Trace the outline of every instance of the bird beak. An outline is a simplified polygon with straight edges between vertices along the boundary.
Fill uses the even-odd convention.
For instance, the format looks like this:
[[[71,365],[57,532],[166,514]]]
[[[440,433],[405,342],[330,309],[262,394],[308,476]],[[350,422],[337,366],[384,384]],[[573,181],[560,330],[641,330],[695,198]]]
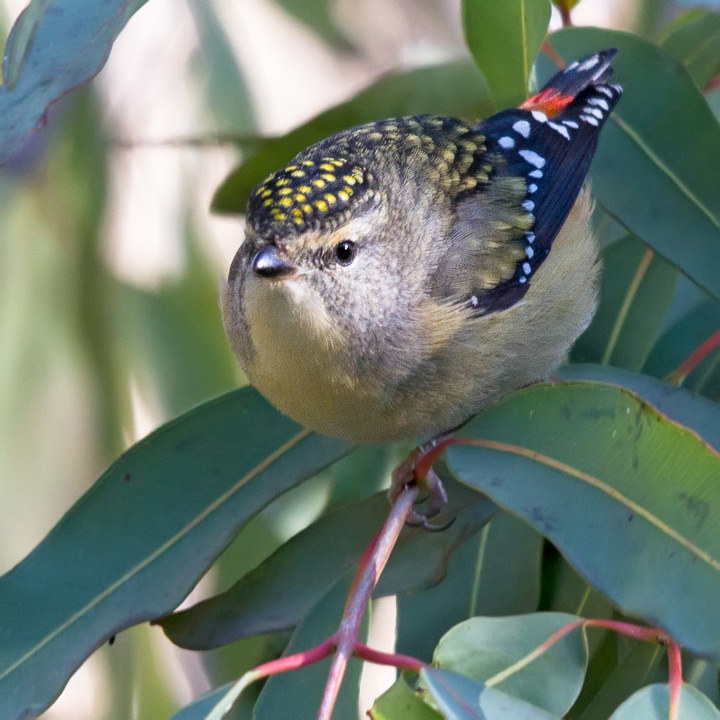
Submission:
[[[278,256],[277,249],[274,245],[267,245],[257,252],[252,261],[252,269],[255,275],[262,277],[274,279],[278,279],[296,272],[296,267]]]

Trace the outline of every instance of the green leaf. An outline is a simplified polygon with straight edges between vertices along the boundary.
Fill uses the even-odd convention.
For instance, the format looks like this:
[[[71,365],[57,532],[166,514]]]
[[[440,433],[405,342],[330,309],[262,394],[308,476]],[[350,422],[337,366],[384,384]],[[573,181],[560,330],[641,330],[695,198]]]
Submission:
[[[407,685],[403,678],[399,678],[387,691],[377,698],[372,708],[368,714],[371,720],[442,720],[442,716],[417,696]]]
[[[498,504],[518,514],[550,539],[587,581],[608,596],[624,613],[642,618],[668,631],[681,645],[696,654],[716,661],[720,656],[720,540],[713,518],[720,517],[720,456],[693,433],[676,424],[627,390],[598,384],[575,382],[552,386],[536,386],[519,392],[469,422],[459,435],[473,439],[473,445],[454,445],[448,449],[448,463],[459,479],[488,494]]]
[[[675,267],[656,254],[634,236],[628,236],[604,250],[602,257],[603,269],[599,307],[591,325],[581,337],[574,350],[574,357],[595,361],[635,370],[642,368],[660,332],[673,297],[679,275]]]
[[[256,391],[247,388],[221,396],[166,424],[126,452],[69,511],[42,543],[27,558],[0,579],[0,718],[11,720],[42,711],[59,693],[70,675],[96,647],[125,627],[166,614],[181,601],[240,527],[273,499],[347,453],[348,444],[310,434],[272,408]]]
[[[653,679],[653,675],[665,653],[663,649],[658,645],[645,642],[635,642],[631,650],[620,659],[614,658],[614,667],[603,684],[579,716],[579,720],[606,720],[618,706],[622,702]]]
[[[551,12],[549,0],[463,0],[462,9],[464,31],[467,44],[478,66],[482,71],[488,83],[497,109],[518,105],[527,97],[530,72],[547,30]]]
[[[289,717],[311,718],[316,715],[321,702],[323,690],[332,658],[328,658],[317,663],[269,678],[263,688],[253,714],[253,720],[285,720]],[[337,629],[351,584],[353,572],[349,573],[326,594],[297,628],[283,654],[287,655],[305,650],[320,643]],[[359,687],[362,663],[352,661],[348,666],[332,716],[333,720],[344,720],[357,716]],[[367,634],[367,617],[360,631],[360,641],[365,642]]]
[[[588,364],[565,366],[556,373],[559,378],[567,380],[591,380],[606,384],[610,384],[630,390],[671,420],[695,432],[708,444],[720,452],[720,406],[704,398],[649,376],[621,369]]]
[[[656,684],[641,689],[625,701],[611,716],[609,720],[666,720],[669,716],[669,690],[666,684]],[[685,684],[681,688],[678,712],[678,718],[692,720],[718,720],[720,713],[706,697],[692,686]]]
[[[540,569],[544,541],[542,536],[516,517],[499,511],[482,531],[465,542],[451,558],[446,578],[436,586],[398,597],[397,651],[402,653],[429,660],[441,636],[454,625],[474,615],[510,615],[535,611],[538,606],[540,591]],[[451,489],[448,494],[452,501],[455,491]]]
[[[578,620],[576,616],[563,613],[538,613],[509,617],[475,617],[457,625],[444,636],[436,651],[433,664],[473,679],[545,710],[552,715],[562,716],[574,703],[581,689],[587,668],[588,654],[583,631],[578,628],[544,648],[544,645],[556,632]]]
[[[225,592],[159,621],[173,642],[187,648],[204,649],[215,647],[249,635],[294,627],[350,567],[354,566],[388,514],[387,496],[383,491],[365,500],[348,505],[321,519],[291,539],[266,560]],[[449,488],[451,501],[445,512],[456,520],[443,533],[430,533],[420,528],[405,527],[377,589],[376,595],[392,594],[439,582],[444,575],[450,555],[465,540],[482,526],[494,512],[495,506],[481,495],[451,481]]]
[[[720,195],[717,191],[717,169],[720,165],[720,128],[701,93],[684,68],[653,45],[631,34],[593,28],[569,28],[553,34],[549,43],[563,58],[570,61],[592,48],[616,47],[619,52],[614,60],[615,78],[624,88],[624,94],[602,132],[592,174],[594,194],[609,213],[715,297],[720,299],[720,277],[715,269],[720,248]]]
[[[384,117],[423,113],[447,114],[470,118],[481,117],[492,112],[492,104],[482,75],[470,63],[456,63],[418,69],[383,78],[347,102],[340,104],[321,114],[282,137],[261,139],[255,145],[255,153],[233,171],[216,192],[212,205],[214,212],[239,213],[244,212],[247,199],[253,187],[271,173],[288,162],[292,156],[309,145],[343,129]]]
[[[666,376],[676,370],[687,357],[720,328],[720,302],[708,300],[686,313],[668,327],[658,340],[643,369],[644,372],[660,377]],[[685,387],[703,393],[703,370],[707,363],[712,361],[712,355],[693,371],[683,383]]]
[[[204,694],[173,714],[170,720],[206,720],[207,715],[230,689],[233,683],[229,683],[221,687],[217,688]],[[230,714],[227,719],[230,720]]]
[[[93,77],[104,65],[113,43],[129,19],[146,0],[108,0],[96,3],[80,3],[75,0],[33,0],[21,14],[15,23],[7,40],[3,65],[3,82],[0,86],[0,165],[4,163],[16,152],[27,135],[40,123],[49,105],[69,91]]]
[[[720,15],[716,12],[697,9],[684,13],[675,19],[666,29],[662,42],[663,48],[685,66],[690,74],[701,90],[720,72]]]
[[[428,668],[421,671],[420,676],[433,700],[443,714],[445,720],[521,720],[560,720],[558,716],[554,716],[539,708],[533,706],[521,699],[510,696],[501,691],[452,672]]]

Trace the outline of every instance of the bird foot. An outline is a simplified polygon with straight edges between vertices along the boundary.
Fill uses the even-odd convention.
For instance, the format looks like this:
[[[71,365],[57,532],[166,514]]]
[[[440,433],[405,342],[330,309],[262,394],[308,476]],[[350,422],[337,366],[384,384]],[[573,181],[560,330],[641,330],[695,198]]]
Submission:
[[[427,491],[427,497],[422,501],[427,503],[427,511],[423,513],[413,510],[409,514],[405,524],[412,526],[421,526],[429,530],[438,531],[446,529],[453,521],[438,525],[429,522],[430,518],[437,516],[448,503],[447,494],[442,481],[432,467],[432,462],[442,453],[451,435],[441,435],[415,448],[404,461],[393,470],[391,478],[391,484],[388,494],[389,501],[393,504],[408,485],[417,484]]]

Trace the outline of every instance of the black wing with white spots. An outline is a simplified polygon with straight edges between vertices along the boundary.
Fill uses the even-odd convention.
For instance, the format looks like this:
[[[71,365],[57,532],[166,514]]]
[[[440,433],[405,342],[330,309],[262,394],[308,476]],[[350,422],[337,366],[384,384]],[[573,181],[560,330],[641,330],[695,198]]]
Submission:
[[[557,75],[538,93],[517,109],[503,111],[481,122],[476,129],[485,134],[488,155],[495,158],[493,182],[520,177],[524,183],[524,191],[518,201],[507,245],[497,247],[497,253],[514,259],[513,272],[488,280],[481,277],[476,290],[471,296],[470,304],[481,315],[507,308],[523,297],[533,275],[550,251],[553,242],[569,213],[585,180],[597,143],[600,130],[623,92],[620,86],[607,82],[611,73],[610,62],[616,51],[604,51],[574,63]],[[472,221],[472,210],[466,207],[462,212]]]

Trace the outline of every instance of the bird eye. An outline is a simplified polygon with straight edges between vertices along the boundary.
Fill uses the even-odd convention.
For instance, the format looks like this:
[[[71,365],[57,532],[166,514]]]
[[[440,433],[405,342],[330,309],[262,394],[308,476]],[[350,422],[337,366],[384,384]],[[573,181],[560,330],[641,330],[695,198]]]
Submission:
[[[355,243],[349,240],[343,240],[336,245],[334,251],[336,260],[342,265],[347,266],[353,262],[355,255]]]

